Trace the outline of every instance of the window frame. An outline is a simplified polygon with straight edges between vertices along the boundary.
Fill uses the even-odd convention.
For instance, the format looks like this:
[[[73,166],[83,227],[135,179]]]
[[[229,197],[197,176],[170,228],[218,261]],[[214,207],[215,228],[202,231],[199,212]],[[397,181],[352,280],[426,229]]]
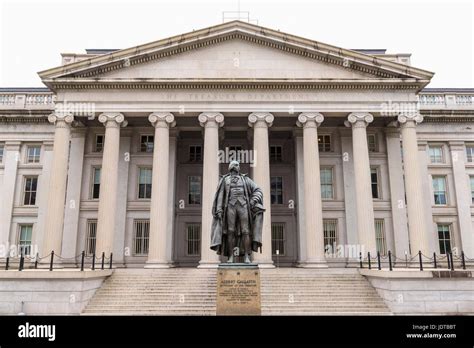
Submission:
[[[446,206],[449,204],[448,193],[448,188],[447,186],[448,184],[446,175],[433,175],[432,178],[433,202],[435,206]],[[444,186],[445,190],[443,191],[435,191],[434,185],[435,179],[443,179],[444,181]],[[445,203],[436,203],[436,198],[437,192],[444,192]]]
[[[321,152],[328,153],[326,152],[331,152],[333,151],[332,136],[331,134],[323,133],[319,134],[318,135],[317,143],[318,147],[318,151]],[[320,142],[319,140],[320,138],[324,140],[324,137],[328,137],[329,141],[329,143],[326,143],[325,141]],[[329,144],[329,150],[325,150],[325,148],[327,144]]]
[[[42,145],[40,144],[28,144],[27,146],[26,144],[25,164],[39,164],[41,163]],[[33,159],[37,158],[37,160],[30,161],[30,149],[38,149],[39,153],[38,155],[34,154]]]
[[[37,206],[36,201],[37,201],[38,187],[38,175],[25,175],[23,180],[22,197],[22,206],[34,207]],[[36,179],[36,188],[35,190],[27,191],[26,188],[27,180],[30,179]],[[31,194],[33,192],[35,193],[34,198],[34,202],[35,203],[31,204],[31,195],[29,200],[30,204],[25,204],[26,194],[29,193]]]
[[[275,194],[275,197],[280,197],[281,195],[281,203],[275,203],[271,202],[271,205],[276,205],[280,206],[284,204],[284,179],[283,175],[272,175],[274,176],[270,176],[270,202],[273,195],[272,192],[272,178],[280,178],[281,187],[280,190],[280,195],[276,196]],[[276,192],[278,193],[278,188],[276,188]]]
[[[286,234],[287,236],[286,229],[286,223],[284,222],[272,222],[271,225],[271,250],[272,256],[284,256],[286,255],[287,243]],[[274,238],[274,232],[273,228],[277,225],[283,226],[282,227],[282,238],[278,238],[278,239]],[[276,243],[278,243],[278,247],[283,246],[283,252],[282,252],[280,247],[278,250],[278,254],[276,254]]]
[[[201,249],[202,229],[202,224],[197,222],[187,222],[189,223],[185,223],[185,255],[189,257],[200,257],[201,253]],[[194,227],[198,226],[199,230],[198,233],[200,238],[196,239],[190,240],[189,235],[189,228],[190,226],[194,226]],[[196,243],[195,244],[191,249],[197,248],[197,252],[195,253],[190,253],[190,242]]]
[[[270,145],[269,154],[271,163],[282,163],[283,161],[283,147],[284,146],[276,144],[278,145]],[[272,148],[276,150],[275,151],[273,155],[272,154]]]
[[[367,140],[368,152],[370,153],[374,153],[378,152],[378,148],[377,135],[376,133],[371,133],[367,134]],[[372,136],[374,140],[373,143],[373,148],[371,149],[369,138],[372,138]]]
[[[434,143],[432,144],[428,144],[428,151],[430,162],[430,164],[444,164],[446,163],[443,144]],[[440,160],[433,160],[435,157],[435,159],[439,157],[437,156],[433,157],[431,151],[433,149],[438,149],[440,150],[440,154],[439,156]]]
[[[137,176],[137,194],[136,196],[137,200],[151,200],[152,192],[153,172],[152,167],[148,166],[140,166],[138,167]],[[150,184],[144,183],[145,184],[140,183],[141,175],[142,170],[146,170],[150,171]],[[145,185],[144,191],[145,195],[145,197],[140,197],[140,185]],[[147,196],[147,192],[148,192],[147,188],[149,184],[149,196],[148,198]]]
[[[105,134],[95,134],[94,145],[93,152],[98,153],[103,153],[105,142]],[[102,137],[102,139],[101,147],[98,151],[98,143],[99,145],[98,139],[99,137]]]
[[[87,219],[86,224],[85,242],[84,247],[85,255],[87,256],[91,256],[95,253],[96,249],[97,235],[97,228],[98,220],[96,219]],[[90,235],[90,227],[92,226],[95,225],[95,231],[94,229],[95,234],[92,238]],[[92,252],[91,254],[90,250],[91,252],[90,246],[93,245]]]
[[[34,224],[32,223],[21,223],[18,225],[17,244],[18,246],[20,251],[20,255],[22,252],[25,257],[25,255],[29,255],[31,256],[32,243],[33,239],[33,234]],[[30,227],[30,237],[29,244],[23,244],[23,242],[28,240],[22,240],[22,228],[25,227]],[[23,251],[25,247],[28,248],[29,253],[23,252]]]
[[[187,175],[187,204],[191,206],[201,206],[203,197],[202,196],[202,188],[203,182],[202,175]],[[191,178],[197,178],[195,177],[199,178],[199,203],[190,203],[191,201]],[[195,193],[192,194],[195,195]]]
[[[90,194],[90,200],[99,200],[100,198],[100,191],[102,172],[102,166],[100,165],[93,165],[91,168],[91,175]],[[94,186],[96,185],[95,182],[95,178],[96,170],[99,169],[100,171],[100,175],[99,182],[97,185],[99,186],[98,193],[97,197],[94,197],[94,191],[95,193]]]
[[[4,156],[5,158],[5,145],[4,143],[0,143],[0,164],[4,163],[3,162]]]
[[[330,245],[332,249],[334,245],[334,243],[338,245],[339,236],[338,235],[338,219],[336,218],[330,218],[326,219],[323,219],[323,244],[325,254],[326,252],[326,246]],[[330,225],[328,224],[332,224],[333,227],[334,225],[334,236],[328,236],[326,232],[333,232],[331,231],[326,230],[326,227]],[[337,251],[333,249],[331,254],[335,254]],[[328,243],[328,240],[333,240],[333,243]]]
[[[471,196],[471,205],[474,205],[474,175],[469,175],[470,186]]]
[[[371,195],[373,200],[380,200],[382,199],[381,195],[380,184],[381,186],[380,179],[380,167],[378,166],[371,166],[370,168],[371,188]],[[374,193],[373,188],[374,183],[372,180],[372,176],[374,170],[375,172],[376,178],[377,180],[376,185],[377,197],[374,197],[373,194]]]
[[[133,219],[133,243],[132,256],[147,256],[149,252],[150,228],[150,219]],[[141,230],[142,234],[139,238],[137,235],[138,230],[137,228],[140,224],[142,225]],[[137,241],[140,241],[140,248],[139,252],[137,252]]]
[[[466,159],[466,163],[474,163],[474,143],[468,143],[466,144],[465,145],[465,151]],[[471,150],[469,154],[468,149],[472,149]]]
[[[380,255],[384,256],[387,255],[388,249],[387,244],[387,240],[385,224],[385,219],[381,218],[380,219],[376,218],[374,221],[375,232],[376,246],[377,252],[380,252]],[[381,228],[380,232],[377,228],[378,224]]]
[[[321,166],[320,169],[320,181],[321,199],[324,200],[334,200],[335,198],[335,193],[334,174],[334,167],[332,166]],[[322,180],[321,179],[322,177],[321,172],[324,170],[330,170],[331,172],[331,196],[330,198],[326,198],[322,196],[323,191],[322,187],[324,186],[322,185],[329,185],[327,184],[323,184]]]
[[[203,146],[200,144],[194,144],[188,146],[188,161],[192,163],[199,163],[203,161]],[[198,160],[196,157],[197,152],[195,150],[194,154],[192,151],[193,147],[196,150],[198,147],[200,150],[200,157]],[[194,159],[192,158],[194,155]]]
[[[139,147],[138,152],[143,153],[153,153],[155,143],[154,134],[140,134],[139,141]],[[150,142],[152,144],[151,149],[152,150],[150,150],[149,146]],[[147,141],[143,142],[143,139],[145,136]],[[150,137],[154,140],[151,142],[149,141]]]
[[[453,225],[449,223],[445,223],[439,222],[441,223],[436,223],[437,228],[437,232],[438,246],[440,255],[446,255],[446,241],[449,241],[449,252],[451,252],[453,248],[452,230],[451,226]],[[440,231],[440,227],[443,227],[447,227],[447,231],[449,239],[446,239],[445,236],[446,231],[442,231],[443,235],[443,239],[440,239],[439,235]],[[442,240],[444,245],[445,253],[442,253],[441,248],[441,244]]]

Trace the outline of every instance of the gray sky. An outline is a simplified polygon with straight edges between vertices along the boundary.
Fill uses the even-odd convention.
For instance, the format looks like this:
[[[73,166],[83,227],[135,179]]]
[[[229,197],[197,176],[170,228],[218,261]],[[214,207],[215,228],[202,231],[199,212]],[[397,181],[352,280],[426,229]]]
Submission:
[[[388,53],[412,53],[412,65],[437,73],[428,87],[474,87],[474,6],[470,0],[397,0],[352,1],[348,0],[295,0],[240,0],[240,10],[251,12],[251,17],[259,20],[257,24],[345,48],[386,48]],[[60,52],[83,53],[85,48],[124,48],[221,23],[223,11],[237,11],[238,0],[175,0],[171,1],[133,0],[0,0],[0,87],[28,87],[43,86],[36,72],[60,65]]]

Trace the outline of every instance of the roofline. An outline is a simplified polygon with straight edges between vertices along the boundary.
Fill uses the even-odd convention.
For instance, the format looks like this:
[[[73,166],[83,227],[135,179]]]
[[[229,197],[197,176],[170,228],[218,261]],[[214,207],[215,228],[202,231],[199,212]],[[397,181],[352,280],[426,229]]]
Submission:
[[[13,92],[11,93],[20,92],[49,92],[54,93],[47,87],[0,87],[0,92]]]
[[[373,65],[375,56],[362,53],[352,50],[346,49],[282,32],[252,24],[240,21],[231,21],[225,23],[155,41],[146,44],[124,49],[107,54],[99,55],[95,57],[38,72],[41,78],[50,78],[56,75],[75,73],[74,70],[87,69],[95,65],[106,64],[119,61],[132,55],[149,53],[150,50],[169,47],[173,45],[179,45],[184,41],[204,39],[217,32],[233,29],[237,27],[250,30],[252,35],[266,36],[270,34],[276,40],[282,40],[288,44],[309,46],[328,55],[340,57],[346,55],[357,60],[359,64]],[[429,71],[413,67],[377,57],[378,60],[382,60],[387,70],[392,70],[403,71],[407,74],[406,70],[410,71],[410,75],[418,75],[418,78],[429,79],[435,74]]]
[[[461,93],[474,93],[474,88],[425,88],[421,90],[420,93],[442,93],[446,92]]]

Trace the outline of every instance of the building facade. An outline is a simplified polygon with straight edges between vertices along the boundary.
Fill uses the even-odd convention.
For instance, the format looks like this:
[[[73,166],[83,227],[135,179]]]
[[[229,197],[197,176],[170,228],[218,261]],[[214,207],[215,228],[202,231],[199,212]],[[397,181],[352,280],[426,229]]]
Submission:
[[[410,54],[388,54],[383,50],[348,50],[246,23],[235,21],[123,50],[88,50],[86,54],[62,54],[63,65],[39,73],[47,89],[0,89],[0,170],[1,214],[0,237],[4,252],[48,255],[51,251],[74,264],[83,250],[88,255],[112,255],[115,267],[214,267],[220,260],[209,248],[212,200],[220,175],[226,172],[229,161],[237,157],[242,163],[242,171],[249,174],[264,191],[265,211],[262,254],[253,254],[260,267],[285,266],[320,267],[346,267],[366,253],[386,255],[389,250],[399,259],[422,253],[426,255],[464,252],[467,257],[474,258],[474,89],[428,89],[433,73],[410,66]]]

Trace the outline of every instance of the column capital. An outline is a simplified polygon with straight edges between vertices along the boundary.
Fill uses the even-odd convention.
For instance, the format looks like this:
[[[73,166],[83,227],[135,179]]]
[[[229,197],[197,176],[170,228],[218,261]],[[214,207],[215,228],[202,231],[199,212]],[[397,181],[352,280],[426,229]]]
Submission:
[[[397,119],[400,125],[405,127],[410,126],[414,127],[417,124],[423,122],[423,117],[420,113],[402,113],[398,115]]]
[[[206,127],[213,126],[222,127],[224,124],[224,116],[222,113],[216,112],[202,112],[198,117],[199,122],[202,127]]]
[[[348,119],[344,123],[346,127],[362,127],[366,128],[371,122],[373,122],[374,118],[372,114],[364,112],[356,112],[348,115]]]
[[[107,127],[111,126],[112,127],[118,126],[122,127],[126,127],[128,123],[125,119],[124,115],[122,113],[114,112],[106,112],[99,115],[98,120],[102,123]]]
[[[175,118],[173,114],[169,112],[156,112],[149,115],[148,119],[152,125],[156,128],[167,128],[174,127],[176,124]]]
[[[274,117],[271,113],[265,112],[254,112],[256,113],[251,113],[248,117],[248,123],[249,127],[271,127],[273,123],[274,119]]]
[[[66,112],[54,112],[48,116],[48,121],[53,124],[57,127],[67,127],[71,125],[74,120],[74,117],[72,113]]]
[[[299,115],[296,123],[298,127],[319,127],[320,124],[324,121],[324,117],[321,113],[313,112],[304,112]]]

